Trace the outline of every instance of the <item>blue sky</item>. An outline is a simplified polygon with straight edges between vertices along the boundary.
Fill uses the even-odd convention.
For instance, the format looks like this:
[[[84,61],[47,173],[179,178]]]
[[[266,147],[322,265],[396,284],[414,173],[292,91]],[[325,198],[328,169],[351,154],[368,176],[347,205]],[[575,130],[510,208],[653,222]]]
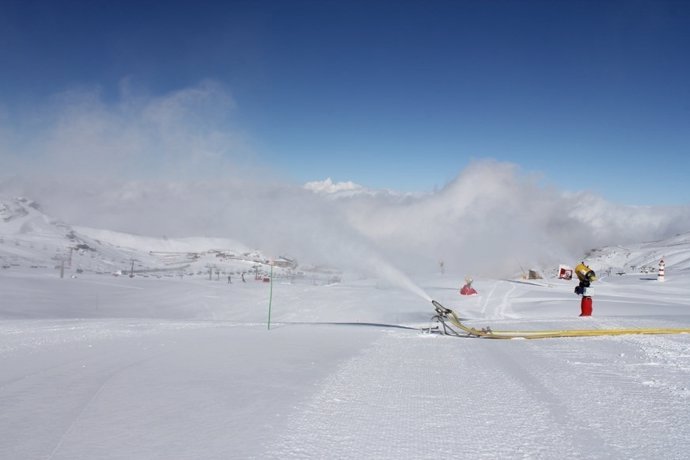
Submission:
[[[64,91],[81,87],[99,87],[106,102],[117,103],[124,80],[138,92],[156,96],[191,87],[208,78],[223,85],[236,101],[227,128],[244,132],[258,156],[297,183],[327,178],[356,182],[369,187],[423,192],[444,186],[472,161],[489,158],[518,164],[525,172],[543,174],[543,182],[568,191],[590,190],[614,202],[630,204],[690,204],[690,145],[690,2],[638,1],[541,1],[244,1],[240,2],[110,1],[1,1],[0,6],[0,106],[6,123]]]

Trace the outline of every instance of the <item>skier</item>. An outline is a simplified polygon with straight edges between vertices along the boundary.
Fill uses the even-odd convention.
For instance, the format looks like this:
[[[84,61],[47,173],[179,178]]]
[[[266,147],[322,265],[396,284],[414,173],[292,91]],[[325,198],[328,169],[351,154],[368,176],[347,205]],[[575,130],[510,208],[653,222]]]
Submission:
[[[591,283],[596,280],[596,274],[592,269],[583,262],[575,267],[575,272],[579,280],[579,285],[575,287],[574,293],[582,296],[581,303],[581,312],[580,316],[591,316],[592,312],[592,299],[589,290]]]

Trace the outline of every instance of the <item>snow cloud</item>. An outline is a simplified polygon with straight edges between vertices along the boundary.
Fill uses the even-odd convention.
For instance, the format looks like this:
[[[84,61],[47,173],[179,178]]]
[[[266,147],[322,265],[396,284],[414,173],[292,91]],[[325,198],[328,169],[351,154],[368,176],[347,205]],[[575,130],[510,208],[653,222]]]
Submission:
[[[304,262],[321,263],[344,268],[378,268],[391,273],[388,261],[410,273],[436,270],[442,260],[447,269],[477,275],[507,276],[524,267],[577,261],[590,248],[659,238],[690,230],[690,208],[622,207],[585,192],[570,194],[541,184],[541,178],[523,172],[516,165],[488,160],[475,162],[444,187],[432,193],[414,195],[372,190],[351,182],[335,183],[330,179],[301,185],[281,180],[279,174],[263,167],[240,128],[234,127],[235,103],[228,91],[210,80],[194,87],[153,98],[136,95],[124,83],[118,101],[108,104],[98,90],[71,91],[58,96],[42,112],[24,116],[21,128],[10,125],[7,110],[0,112],[0,156],[3,165],[0,195],[23,195],[39,201],[47,213],[71,224],[157,236],[202,236],[231,238],[274,255],[290,255]]]
[[[471,165],[454,180],[438,192],[421,197],[362,197],[350,200],[344,211],[350,224],[381,247],[396,264],[404,265],[410,259],[428,267],[443,260],[446,268],[496,276],[502,270],[514,270],[520,267],[547,265],[578,260],[589,249],[600,246],[644,241],[690,230],[690,208],[639,207],[616,205],[585,192],[569,194],[541,185],[538,177],[521,172],[516,165],[491,161],[481,161]]]
[[[7,141],[0,143],[0,155],[8,170],[23,175],[45,175],[78,178],[111,178],[143,179],[163,177],[177,179],[220,177],[241,165],[244,158],[253,156],[250,149],[239,129],[231,129],[235,106],[232,96],[220,85],[212,81],[205,81],[196,86],[157,97],[134,94],[126,80],[121,85],[117,101],[108,103],[99,88],[84,88],[68,91],[55,96],[45,106],[28,113],[15,114],[21,120],[9,134],[7,129],[0,132]]]

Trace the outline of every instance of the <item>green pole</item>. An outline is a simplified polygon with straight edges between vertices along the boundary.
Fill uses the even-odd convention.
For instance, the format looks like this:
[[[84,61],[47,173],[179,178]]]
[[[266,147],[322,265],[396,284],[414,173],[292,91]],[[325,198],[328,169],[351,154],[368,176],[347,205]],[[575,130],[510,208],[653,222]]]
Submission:
[[[273,265],[271,265],[270,274],[270,288],[269,299],[268,320],[268,330],[270,330],[271,318],[272,297],[273,276]]]

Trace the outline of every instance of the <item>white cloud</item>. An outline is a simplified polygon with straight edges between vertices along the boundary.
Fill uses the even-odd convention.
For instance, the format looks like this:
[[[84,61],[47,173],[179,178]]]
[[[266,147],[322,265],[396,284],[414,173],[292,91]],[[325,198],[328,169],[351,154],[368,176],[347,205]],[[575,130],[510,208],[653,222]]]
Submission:
[[[24,175],[46,174],[79,177],[155,178],[163,176],[169,178],[221,177],[222,174],[235,173],[241,158],[253,155],[241,131],[231,125],[235,104],[230,94],[220,85],[211,81],[205,81],[196,86],[157,97],[135,96],[124,85],[118,101],[106,104],[99,88],[83,88],[64,92],[54,97],[50,104],[30,114],[25,113],[21,128],[14,133],[15,143],[0,145],[0,155],[6,163],[5,174],[10,171]]]
[[[352,192],[363,191],[364,187],[351,181],[334,183],[330,177],[322,181],[317,181],[307,182],[304,186],[305,189],[318,193],[333,194],[345,191],[346,192]]]
[[[419,195],[370,190],[351,182],[316,181],[302,186],[282,182],[276,174],[250,167],[253,154],[240,130],[234,127],[235,102],[225,89],[211,81],[194,87],[153,98],[133,95],[125,86],[118,101],[109,105],[97,90],[72,91],[56,97],[51,106],[24,123],[22,131],[4,127],[5,140],[0,146],[4,177],[0,179],[0,194],[24,195],[40,201],[46,212],[69,223],[154,236],[202,236],[231,238],[276,255],[288,253],[303,261],[353,267],[366,263],[373,269],[387,266],[385,260],[409,272],[434,270],[441,259],[448,269],[474,274],[509,275],[520,265],[577,261],[587,249],[603,245],[644,241],[690,230],[690,208],[622,207],[585,193],[568,194],[541,185],[538,179],[505,162],[481,161],[471,165],[440,191]]]

